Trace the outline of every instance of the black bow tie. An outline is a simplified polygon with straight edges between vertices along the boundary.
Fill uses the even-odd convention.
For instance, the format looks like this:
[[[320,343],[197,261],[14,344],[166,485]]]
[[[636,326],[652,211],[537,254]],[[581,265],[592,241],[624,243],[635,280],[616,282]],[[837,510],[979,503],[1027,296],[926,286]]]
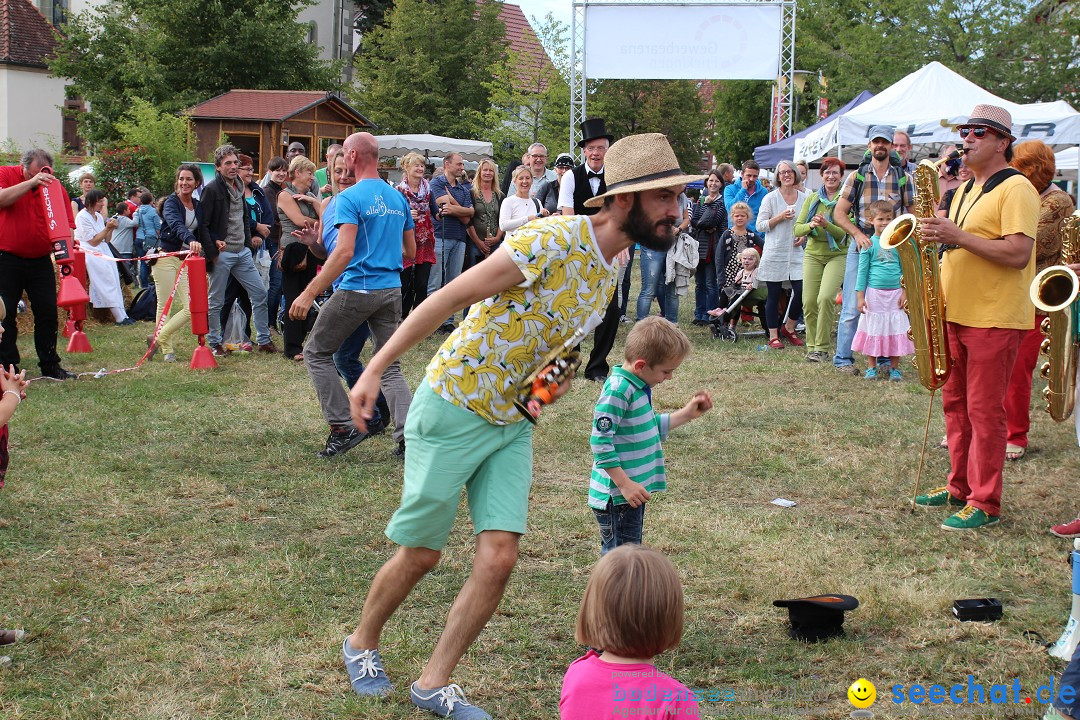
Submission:
[[[603,178],[603,172],[595,172],[587,169],[587,178]]]

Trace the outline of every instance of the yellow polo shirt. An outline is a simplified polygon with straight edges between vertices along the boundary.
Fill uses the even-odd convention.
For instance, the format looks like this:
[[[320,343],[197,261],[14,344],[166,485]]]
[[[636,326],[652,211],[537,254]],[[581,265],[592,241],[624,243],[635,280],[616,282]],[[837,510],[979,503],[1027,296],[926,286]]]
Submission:
[[[954,249],[945,253],[941,271],[947,320],[967,327],[988,328],[1031,329],[1034,325],[1034,307],[1030,300],[1029,289],[1035,275],[1035,247],[1033,242],[1030,260],[1023,269],[1010,268],[980,257],[964,249]],[[1040,206],[1038,193],[1025,177],[1018,175],[1009,178],[984,195],[981,185],[976,185],[961,198],[963,185],[955,192],[948,217],[957,219],[964,231],[984,238],[1000,241],[1006,235],[1021,233],[1032,239],[1036,238]]]

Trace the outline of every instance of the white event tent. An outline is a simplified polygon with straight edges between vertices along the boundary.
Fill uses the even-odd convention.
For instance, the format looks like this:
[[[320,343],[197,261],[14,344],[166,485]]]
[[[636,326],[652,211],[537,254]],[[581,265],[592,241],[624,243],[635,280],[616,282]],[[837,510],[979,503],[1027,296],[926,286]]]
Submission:
[[[376,136],[380,157],[401,157],[410,152],[417,152],[426,156],[442,157],[451,152],[460,154],[466,161],[476,161],[493,155],[493,146],[491,142],[486,142],[452,138],[427,134],[407,134],[405,135],[394,135]]]
[[[866,148],[870,127],[880,124],[890,125],[910,133],[916,159],[934,153],[944,143],[961,143],[954,126],[966,121],[974,107],[983,102],[1005,107],[1012,115],[1014,133],[1018,140],[1039,139],[1059,150],[1080,144],[1080,114],[1064,101],[1026,104],[1013,103],[996,96],[936,61],[908,75],[870,99],[804,137],[796,143],[795,157],[811,161],[829,155],[841,156],[848,164],[858,162]]]
[[[1068,179],[1077,180],[1078,164],[1080,164],[1080,148],[1075,147],[1060,151],[1055,155],[1057,175]]]

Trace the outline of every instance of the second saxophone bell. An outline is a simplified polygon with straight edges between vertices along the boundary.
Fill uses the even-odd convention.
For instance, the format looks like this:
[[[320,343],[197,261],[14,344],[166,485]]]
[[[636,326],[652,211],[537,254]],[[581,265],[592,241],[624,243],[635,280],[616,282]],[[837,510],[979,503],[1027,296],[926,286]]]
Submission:
[[[1078,298],[1080,294],[1080,279],[1067,265],[1046,267],[1035,276],[1030,289],[1031,300],[1037,309],[1047,314],[1041,328],[1046,336],[1041,345],[1041,352],[1048,360],[1040,367],[1040,375],[1049,382],[1043,394],[1047,402],[1047,410],[1053,419],[1060,421],[1067,419],[1073,412],[1079,335],[1078,318]]]

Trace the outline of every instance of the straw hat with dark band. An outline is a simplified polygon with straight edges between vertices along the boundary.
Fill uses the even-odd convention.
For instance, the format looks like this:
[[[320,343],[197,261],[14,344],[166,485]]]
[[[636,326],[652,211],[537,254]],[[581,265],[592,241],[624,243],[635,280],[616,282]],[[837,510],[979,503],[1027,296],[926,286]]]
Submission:
[[[657,132],[624,137],[611,145],[604,158],[605,193],[585,200],[585,207],[598,207],[603,205],[605,198],[616,195],[679,186],[695,181],[703,180],[704,176],[686,174],[680,169],[677,158],[665,135]]]

